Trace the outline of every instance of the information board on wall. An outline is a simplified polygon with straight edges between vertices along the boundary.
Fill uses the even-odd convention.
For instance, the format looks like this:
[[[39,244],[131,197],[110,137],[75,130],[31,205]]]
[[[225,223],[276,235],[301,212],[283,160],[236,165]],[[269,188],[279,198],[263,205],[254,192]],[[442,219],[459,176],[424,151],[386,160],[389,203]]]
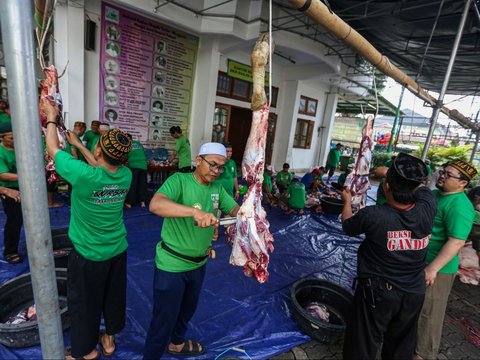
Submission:
[[[188,137],[194,75],[199,41],[198,37],[102,1],[100,67],[100,121],[107,122],[113,127],[117,127],[132,134],[137,140],[150,147],[161,147],[172,148],[175,141],[169,133],[170,126],[180,126]]]

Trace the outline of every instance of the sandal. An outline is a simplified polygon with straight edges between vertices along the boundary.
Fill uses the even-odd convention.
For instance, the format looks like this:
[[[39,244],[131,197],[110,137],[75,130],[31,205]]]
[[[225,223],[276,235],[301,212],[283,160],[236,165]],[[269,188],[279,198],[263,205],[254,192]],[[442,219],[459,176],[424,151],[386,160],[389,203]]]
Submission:
[[[68,360],[85,360],[85,358],[84,357],[78,358],[74,358],[71,354],[71,348],[70,346],[65,349],[65,359]],[[100,353],[99,351],[95,349],[96,351],[96,356],[90,360],[96,360],[100,359]]]
[[[15,253],[13,254],[11,254],[5,255],[5,259],[8,263],[13,264],[17,264],[22,262],[23,260],[23,259],[19,254]]]
[[[200,343],[194,340],[186,340],[183,347],[181,351],[178,351],[167,349],[167,353],[171,355],[178,356],[185,356],[200,355],[205,353],[205,347]]]
[[[113,341],[113,350],[109,352],[105,349],[103,341],[102,341],[104,337],[105,336],[107,335],[105,331],[103,330],[101,331],[100,332],[98,342],[102,348],[102,353],[104,357],[110,357],[115,353],[116,347],[115,342],[115,338]]]

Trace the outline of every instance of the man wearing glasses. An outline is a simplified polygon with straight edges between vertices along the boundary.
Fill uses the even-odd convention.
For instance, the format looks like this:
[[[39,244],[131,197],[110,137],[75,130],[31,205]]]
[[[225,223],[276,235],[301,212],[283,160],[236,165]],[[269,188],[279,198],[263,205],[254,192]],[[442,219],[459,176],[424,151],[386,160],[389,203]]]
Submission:
[[[431,238],[428,246],[427,263],[425,270],[425,278],[427,289],[424,303],[418,323],[417,340],[415,359],[437,359],[442,332],[444,317],[449,296],[459,264],[459,253],[470,233],[475,215],[473,206],[465,194],[464,190],[477,172],[472,165],[462,160],[454,160],[446,165],[439,173],[439,177],[434,192],[438,205],[438,210],[434,222]]]
[[[151,212],[164,218],[161,234],[161,241],[157,244],[155,262],[153,315],[147,335],[144,352],[144,359],[159,359],[165,350],[171,355],[185,355],[193,356],[205,353],[205,347],[197,341],[185,339],[187,324],[195,312],[205,273],[206,263],[218,225],[217,214],[219,210],[230,216],[236,216],[239,209],[238,205],[219,182],[214,182],[223,171],[227,158],[225,147],[219,143],[206,143],[201,146],[199,153],[195,160],[197,167],[193,173],[177,173],[168,178],[152,199],[150,206]]]

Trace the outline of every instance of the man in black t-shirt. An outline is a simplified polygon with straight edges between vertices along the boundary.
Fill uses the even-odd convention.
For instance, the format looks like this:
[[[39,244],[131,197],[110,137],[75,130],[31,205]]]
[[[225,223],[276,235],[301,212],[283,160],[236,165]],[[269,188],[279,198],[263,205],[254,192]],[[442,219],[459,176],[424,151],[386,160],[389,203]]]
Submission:
[[[372,206],[361,209],[357,214],[352,215],[351,202],[352,193],[345,189],[342,194],[345,204],[342,214],[343,231],[350,236],[365,234],[365,239],[359,247],[357,271],[358,280],[354,298],[353,309],[348,319],[343,352],[344,359],[375,359],[379,347],[383,340],[382,359],[412,359],[414,351],[418,316],[422,307],[425,293],[425,279],[424,270],[427,250],[436,210],[436,201],[430,189],[420,185],[427,176],[427,167],[421,160],[405,154],[399,154],[392,166],[383,170],[386,178],[383,188],[388,202],[381,206]]]

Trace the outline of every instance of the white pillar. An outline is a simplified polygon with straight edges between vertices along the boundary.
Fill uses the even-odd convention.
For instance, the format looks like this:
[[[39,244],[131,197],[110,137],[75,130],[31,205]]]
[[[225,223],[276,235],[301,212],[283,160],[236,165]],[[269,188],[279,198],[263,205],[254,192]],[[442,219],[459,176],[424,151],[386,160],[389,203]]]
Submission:
[[[196,67],[192,106],[189,122],[189,138],[192,150],[192,156],[196,155],[201,144],[211,140],[216,94],[218,73],[220,58],[217,41],[207,37],[203,37],[200,42]]]
[[[293,170],[295,165],[293,162],[292,154],[294,135],[297,119],[297,111],[299,104],[300,97],[299,92],[299,82],[295,80],[283,82],[282,87],[283,93],[281,101],[281,110],[278,114],[273,155],[272,162],[276,171],[280,169],[283,163],[288,162]]]
[[[61,73],[68,62],[68,67],[63,77],[59,79],[60,90],[63,100],[63,110],[66,115],[66,124],[67,128],[73,128],[73,123],[78,120],[84,121],[84,86],[85,82],[84,73],[84,9],[82,5],[69,6],[67,2],[65,6],[56,6],[55,16],[54,39],[55,37],[54,50],[54,63],[59,73]]]
[[[323,118],[321,125],[320,135],[318,159],[317,163],[321,166],[325,165],[328,154],[330,150],[330,146],[335,116],[338,99],[338,93],[328,93],[326,99],[325,110]]]

